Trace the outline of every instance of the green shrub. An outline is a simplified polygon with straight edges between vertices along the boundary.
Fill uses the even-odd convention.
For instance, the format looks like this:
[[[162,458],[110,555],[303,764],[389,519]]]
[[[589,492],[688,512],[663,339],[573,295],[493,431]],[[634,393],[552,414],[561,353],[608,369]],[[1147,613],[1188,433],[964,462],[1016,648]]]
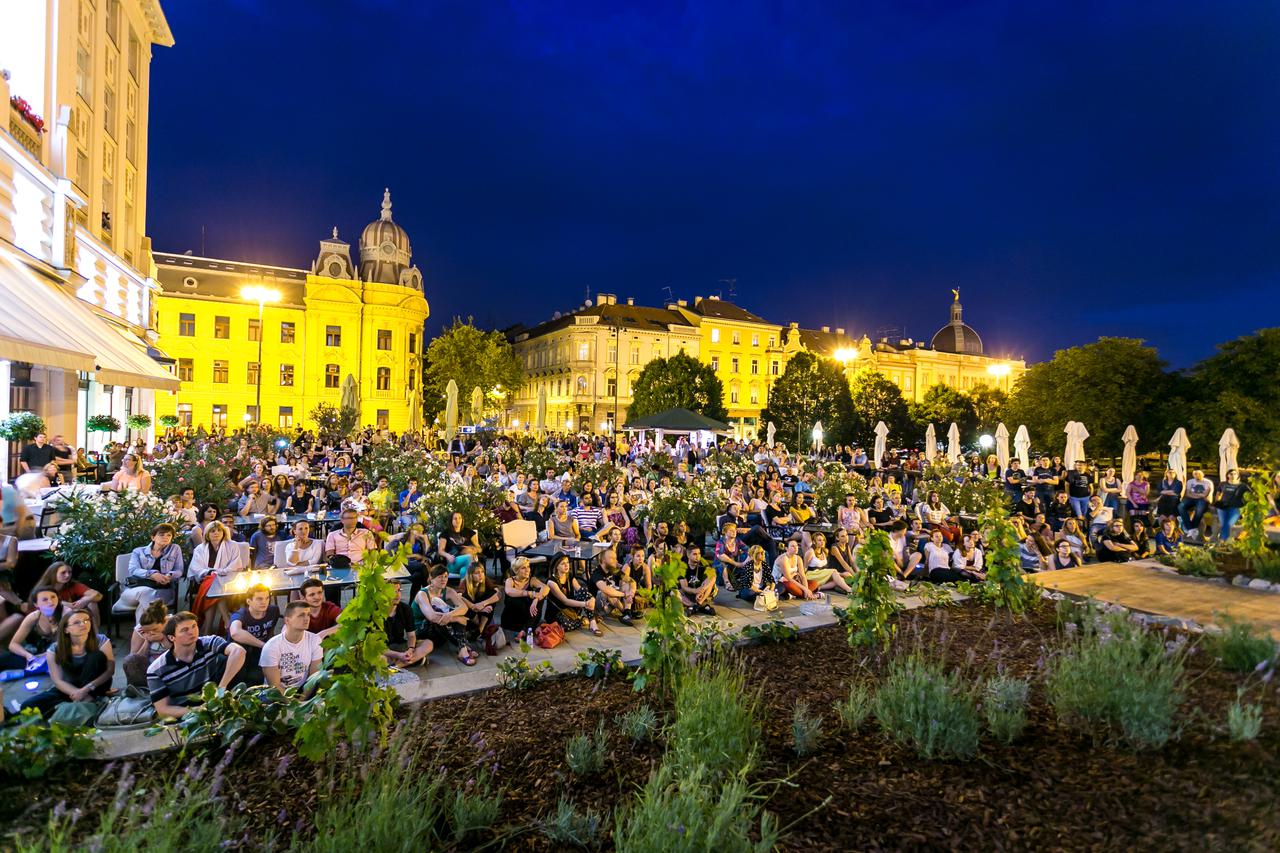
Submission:
[[[163,415],[158,418],[158,423],[163,427],[167,429],[172,429],[177,427],[180,423],[180,419],[175,415]]]
[[[491,780],[486,773],[480,773],[475,780],[462,787],[455,789],[450,813],[453,824],[453,839],[457,844],[476,833],[491,829],[496,821],[500,811],[503,797],[501,792],[495,792],[492,788]]]
[[[497,665],[497,681],[506,689],[520,691],[531,689],[545,676],[554,673],[554,667],[547,661],[541,661],[535,667],[529,664],[527,654],[523,654],[517,657],[510,657],[502,659]]]
[[[845,506],[845,495],[854,494],[856,506],[866,507],[870,506],[871,498],[865,478],[858,474],[827,469],[823,477],[814,484],[813,504],[821,515],[827,518],[835,518],[839,507]]]
[[[1026,581],[1021,566],[1019,537],[1004,508],[990,508],[982,517],[979,522],[984,532],[987,550],[985,555],[986,579],[981,585],[984,589],[983,598],[1009,608],[1015,612],[1021,612],[1035,606],[1040,600],[1040,589],[1037,585]]]
[[[152,463],[147,467],[152,479],[152,492],[159,497],[166,498],[178,494],[185,488],[194,488],[197,504],[212,503],[220,507],[227,506],[233,492],[230,477],[230,469],[215,459],[199,458],[194,460],[182,459]]]
[[[88,432],[95,432],[114,433],[121,429],[121,422],[116,417],[109,415],[101,414],[88,417],[85,422],[85,427]]]
[[[780,619],[774,619],[763,623],[750,625],[741,630],[741,635],[744,639],[765,644],[781,643],[797,639],[800,631],[793,625]]]
[[[1215,577],[1220,575],[1213,550],[1209,548],[1184,545],[1179,545],[1176,552],[1170,559],[1171,564],[1180,574],[1198,577]]]
[[[149,728],[146,732],[148,736],[164,732],[172,733],[186,744],[215,739],[225,746],[245,734],[268,733],[281,733],[291,730],[296,724],[296,714],[301,706],[296,702],[297,690],[292,688],[285,694],[270,686],[235,684],[224,691],[211,681],[202,688],[200,704],[190,710],[174,724]]]
[[[577,733],[568,740],[566,747],[566,762],[571,772],[579,776],[588,776],[599,772],[604,768],[610,749],[610,745],[606,734],[604,721],[600,720],[594,734]]]
[[[719,775],[698,764],[687,766],[665,761],[651,776],[635,801],[618,813],[614,828],[614,844],[619,853],[702,853],[707,850],[722,853],[765,853],[776,848],[780,831],[773,817],[762,809],[760,797],[751,790],[740,773],[733,773],[725,783],[718,782]]]
[[[1242,704],[1239,693],[1236,699],[1228,708],[1228,730],[1232,741],[1254,741],[1260,733],[1262,721],[1262,707],[1260,703]]]
[[[593,648],[577,654],[578,660],[577,673],[590,679],[597,679],[606,680],[612,675],[625,672],[625,668],[620,651],[616,649]]]
[[[53,551],[58,558],[87,573],[100,589],[105,589],[115,580],[115,558],[150,542],[152,529],[161,522],[175,523],[179,521],[165,500],[158,496],[128,490],[92,495],[77,493],[57,499],[53,507],[63,521],[51,535]]]
[[[45,421],[34,412],[20,411],[11,414],[0,420],[0,438],[9,441],[30,441],[37,435],[46,431]]]
[[[1061,722],[1087,732],[1096,739],[1111,735],[1138,749],[1161,748],[1174,733],[1174,717],[1182,695],[1186,651],[1182,645],[1167,651],[1160,635],[1148,633],[1120,615],[1113,614],[1104,619],[1086,622],[1073,638],[1067,639],[1057,660],[1051,664],[1046,681],[1047,696]]]
[[[1228,616],[1223,616],[1219,620],[1223,629],[1221,633],[1210,635],[1209,645],[1214,654],[1228,670],[1246,673],[1252,672],[1262,663],[1269,660],[1276,655],[1276,644],[1265,630],[1257,629],[1252,623],[1237,620]]]
[[[914,654],[904,660],[893,661],[873,700],[873,711],[880,726],[897,742],[910,746],[923,758],[969,758],[977,751],[979,723],[972,691],[955,672],[946,673],[941,663]]]
[[[103,853],[135,853],[139,851],[172,851],[176,853],[198,853],[220,849],[224,838],[238,838],[245,827],[244,819],[230,810],[219,796],[225,763],[209,773],[207,762],[189,764],[184,772],[138,784],[128,763],[121,768],[114,800],[100,810],[96,826],[78,826],[79,822],[89,823],[79,809],[60,804],[50,815],[43,838],[19,841],[15,849],[21,853],[70,853],[87,850]]]
[[[848,641],[851,646],[879,644],[886,647],[894,634],[894,626],[889,620],[900,609],[897,598],[888,581],[896,572],[896,565],[893,560],[892,547],[887,533],[881,530],[874,530],[869,533],[866,543],[858,551],[856,559],[859,570],[855,577],[849,609],[838,617],[846,627]]]
[[[758,694],[749,692],[742,673],[723,661],[691,668],[680,683],[675,700],[675,720],[672,727],[666,760],[678,767],[690,769],[702,765],[711,777],[735,772],[752,762],[757,748],[759,729],[757,720]]]
[[[834,707],[842,725],[851,733],[857,732],[861,728],[872,711],[873,703],[873,693],[865,684],[854,682],[850,685],[848,695],[845,700],[835,703]]]
[[[0,774],[31,779],[42,777],[51,769],[73,759],[85,759],[93,756],[97,748],[92,736],[94,730],[87,727],[74,727],[56,723],[46,723],[36,709],[27,709],[0,730]]]
[[[805,757],[816,750],[821,732],[823,721],[821,716],[811,714],[807,702],[798,702],[794,709],[791,729],[794,752],[801,757]]]
[[[1029,688],[1027,680],[1003,676],[999,676],[986,682],[984,693],[983,708],[988,730],[1001,744],[1010,745],[1020,736],[1026,724],[1026,710]]]
[[[666,560],[653,569],[653,587],[638,592],[646,604],[646,629],[641,641],[641,662],[630,674],[636,691],[641,691],[652,684],[665,696],[673,691],[688,665],[693,643],[678,593],[678,582],[687,569],[685,563],[673,554],[669,554]]]
[[[152,420],[150,416],[145,414],[132,414],[126,420],[127,426],[132,430],[136,430],[140,431],[148,429],[152,425]]]
[[[541,822],[542,830],[549,840],[562,847],[575,847],[588,850],[600,847],[603,841],[603,819],[596,811],[589,809],[580,812],[567,797],[562,795],[557,802],[555,811]]]
[[[622,735],[636,744],[642,743],[651,740],[657,727],[657,714],[646,704],[625,713],[619,720],[619,725]]]

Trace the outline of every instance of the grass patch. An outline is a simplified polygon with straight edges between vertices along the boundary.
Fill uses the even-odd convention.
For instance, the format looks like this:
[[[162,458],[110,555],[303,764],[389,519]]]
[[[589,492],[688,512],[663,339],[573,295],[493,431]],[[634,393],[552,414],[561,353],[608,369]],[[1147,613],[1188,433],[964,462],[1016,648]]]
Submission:
[[[1027,680],[1003,676],[999,676],[986,682],[984,691],[983,708],[988,731],[1002,744],[1010,745],[1020,736],[1026,725],[1026,709],[1029,687]]]
[[[746,783],[741,772],[732,774],[722,783],[720,775],[701,765],[681,766],[665,760],[652,775],[633,803],[617,815],[614,830],[614,844],[619,853],[700,853],[712,850],[722,853],[764,853],[776,849],[779,831],[774,818],[762,809],[761,799]]]
[[[803,757],[813,753],[817,747],[823,722],[822,716],[811,714],[808,704],[804,702],[798,702],[794,709],[791,729],[793,742],[793,749],[798,756]]]
[[[837,715],[842,725],[851,733],[859,731],[873,710],[873,691],[863,683],[850,683],[849,692],[845,700],[834,704]]]
[[[941,662],[929,660],[918,653],[891,663],[888,675],[876,692],[873,702],[873,711],[881,728],[896,741],[911,747],[923,758],[968,758],[977,753],[979,722],[972,690],[956,672],[945,672]]]
[[[1271,659],[1276,653],[1276,644],[1265,631],[1256,628],[1252,623],[1235,619],[1229,616],[1224,616],[1219,619],[1223,630],[1220,634],[1211,635],[1210,648],[1226,669],[1236,672],[1252,672],[1261,664]]]
[[[635,744],[651,741],[657,728],[658,719],[656,714],[649,705],[645,704],[626,712],[619,720],[619,727],[622,735]]]
[[[759,696],[747,688],[743,675],[734,665],[721,661],[713,661],[690,669],[681,679],[675,697],[675,720],[672,726],[666,761],[691,771],[701,765],[711,777],[738,771],[752,762],[757,748],[759,728],[757,717]]]

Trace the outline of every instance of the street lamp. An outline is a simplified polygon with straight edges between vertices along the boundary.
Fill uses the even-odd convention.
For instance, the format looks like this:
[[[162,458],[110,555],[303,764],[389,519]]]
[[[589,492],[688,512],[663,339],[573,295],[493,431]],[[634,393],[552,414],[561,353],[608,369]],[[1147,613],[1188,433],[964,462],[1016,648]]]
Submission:
[[[994,444],[994,438],[988,434],[984,434],[979,437],[978,442],[981,448],[988,451]]]
[[[847,366],[850,361],[855,361],[858,357],[858,352],[855,348],[843,347],[837,349],[834,353],[834,358],[842,364],[842,366]]]
[[[258,334],[257,379],[255,412],[258,423],[261,423],[261,398],[263,375],[264,371],[262,360],[265,331],[263,321],[264,308],[266,303],[275,303],[281,300],[281,293],[273,289],[256,285],[242,287],[240,294],[243,299],[258,302]],[[247,413],[244,419],[249,420]]]

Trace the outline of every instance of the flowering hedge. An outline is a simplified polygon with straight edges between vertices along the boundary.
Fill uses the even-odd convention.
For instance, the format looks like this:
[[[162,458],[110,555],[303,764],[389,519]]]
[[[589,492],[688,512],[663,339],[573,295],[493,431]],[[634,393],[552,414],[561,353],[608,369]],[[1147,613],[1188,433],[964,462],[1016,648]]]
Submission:
[[[54,554],[74,568],[89,573],[89,579],[102,590],[114,581],[116,557],[148,543],[154,526],[162,522],[174,523],[176,519],[165,500],[158,496],[127,491],[87,495],[78,493],[58,499],[52,507],[63,520],[52,536]]]
[[[678,486],[662,487],[656,490],[647,507],[637,507],[636,512],[637,517],[650,523],[666,522],[671,525],[681,520],[686,521],[692,530],[698,532],[714,532],[716,517],[724,510],[724,502],[715,483],[709,478],[697,478],[684,487]]]
[[[427,527],[430,534],[435,535],[445,529],[452,512],[457,511],[463,514],[464,526],[477,529],[481,543],[491,543],[499,541],[501,525],[495,512],[503,501],[503,490],[491,483],[478,481],[469,486],[454,482],[445,482],[437,478],[422,484],[423,496],[414,505],[414,511]]]
[[[233,493],[229,469],[215,459],[198,458],[194,460],[185,459],[152,463],[148,468],[152,478],[152,492],[163,499],[178,494],[185,488],[194,488],[197,504],[213,503],[221,507],[226,506]]]
[[[41,433],[46,431],[45,421],[33,412],[14,412],[0,421],[0,438],[11,441],[30,440]]]

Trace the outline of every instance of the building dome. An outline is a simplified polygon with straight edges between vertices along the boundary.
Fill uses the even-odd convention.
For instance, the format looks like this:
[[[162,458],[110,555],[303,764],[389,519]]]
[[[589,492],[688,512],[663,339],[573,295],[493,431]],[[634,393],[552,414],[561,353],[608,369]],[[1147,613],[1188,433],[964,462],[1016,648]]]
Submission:
[[[402,284],[405,272],[410,269],[411,250],[409,238],[406,231],[392,220],[389,188],[384,190],[384,196],[380,218],[367,225],[362,232],[359,241],[360,265],[360,276],[363,281]]]
[[[962,322],[962,307],[959,300],[959,292],[957,288],[953,292],[954,298],[951,308],[951,322],[936,332],[931,341],[931,349],[944,352],[973,355],[983,355],[983,344],[977,332]]]

